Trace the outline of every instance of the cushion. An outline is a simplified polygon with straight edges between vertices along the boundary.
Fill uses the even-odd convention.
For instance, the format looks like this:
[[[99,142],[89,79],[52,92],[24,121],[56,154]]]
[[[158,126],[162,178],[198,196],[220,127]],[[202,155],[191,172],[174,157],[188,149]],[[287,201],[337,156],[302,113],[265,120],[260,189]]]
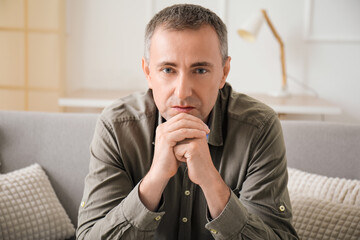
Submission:
[[[299,235],[300,239],[341,239],[345,240],[350,239],[360,239],[360,181],[340,178],[333,178],[305,172],[298,169],[288,168],[289,175],[288,188],[293,210],[293,224]]]
[[[291,196],[293,212],[293,224],[300,238],[304,240],[309,239],[314,239],[319,240],[323,239],[334,240],[340,239],[345,240],[356,240],[360,239],[360,207],[347,204],[332,202],[299,194],[295,194]]]
[[[28,167],[5,174],[0,174],[0,239],[65,239],[74,235],[75,229],[61,204],[60,203],[52,187],[46,174],[39,164],[34,164]]]
[[[306,172],[296,169],[288,168],[289,176],[288,186],[289,194],[300,193],[313,197],[339,203],[344,203],[352,205],[360,206],[360,181],[341,178],[334,178]]]

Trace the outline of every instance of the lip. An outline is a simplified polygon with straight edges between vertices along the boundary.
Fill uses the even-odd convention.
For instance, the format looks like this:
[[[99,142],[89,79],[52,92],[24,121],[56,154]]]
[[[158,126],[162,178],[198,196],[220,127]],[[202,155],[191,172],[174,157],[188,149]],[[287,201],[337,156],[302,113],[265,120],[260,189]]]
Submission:
[[[173,106],[172,108],[177,111],[179,112],[188,113],[194,109],[195,109],[195,107],[189,106]]]

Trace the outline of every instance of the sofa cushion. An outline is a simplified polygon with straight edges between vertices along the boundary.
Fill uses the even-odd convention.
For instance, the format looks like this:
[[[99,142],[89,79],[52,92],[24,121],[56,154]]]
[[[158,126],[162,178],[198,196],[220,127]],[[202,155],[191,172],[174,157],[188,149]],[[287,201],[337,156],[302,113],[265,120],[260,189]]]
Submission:
[[[304,240],[309,239],[315,239],[319,240],[323,239],[334,240],[341,239],[343,240],[360,239],[360,207],[352,205],[328,201],[301,194],[293,194],[291,197],[293,212],[293,224],[300,238]]]
[[[288,169],[289,175],[288,188],[293,210],[293,224],[301,239],[360,239],[360,181],[341,178],[334,178],[306,172],[291,168]]]
[[[360,180],[353,180],[342,178],[334,178],[306,172],[296,169],[292,168],[288,168],[289,178],[288,184],[289,194],[293,194],[298,193],[319,199],[327,200],[333,202],[342,203],[359,206],[360,207]]]
[[[61,204],[60,203],[50,183],[46,174],[38,163],[6,174],[0,174],[0,239],[65,239],[74,235],[75,229]]]

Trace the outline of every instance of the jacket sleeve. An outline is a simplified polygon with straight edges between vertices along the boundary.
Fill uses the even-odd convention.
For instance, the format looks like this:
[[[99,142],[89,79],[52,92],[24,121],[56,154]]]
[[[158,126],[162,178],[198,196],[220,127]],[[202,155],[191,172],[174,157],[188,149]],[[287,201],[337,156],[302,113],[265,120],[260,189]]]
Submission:
[[[276,115],[272,115],[262,129],[261,128],[252,143],[246,178],[242,186],[240,193],[231,192],[230,198],[222,213],[216,218],[208,222],[205,227],[209,230],[215,239],[275,239],[298,239],[296,232],[292,225],[292,210],[287,188],[287,182],[288,178],[285,151],[285,147],[280,123]]]
[[[76,235],[77,239],[151,239],[155,232],[160,222],[164,212],[161,212],[162,207],[160,207],[159,212],[151,212],[143,205],[139,197],[138,190],[139,184],[134,184],[126,172],[121,160],[121,156],[112,129],[110,125],[100,118],[97,123],[92,143],[90,149],[90,157],[89,172],[85,179],[85,186],[82,201],[79,209],[78,224]]]

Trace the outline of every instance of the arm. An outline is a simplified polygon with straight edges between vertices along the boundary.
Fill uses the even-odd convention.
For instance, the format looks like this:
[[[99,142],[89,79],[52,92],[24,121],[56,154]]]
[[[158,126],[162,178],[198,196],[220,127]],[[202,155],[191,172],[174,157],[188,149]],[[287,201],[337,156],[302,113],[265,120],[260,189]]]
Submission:
[[[291,223],[291,208],[290,201],[287,190],[287,170],[286,165],[285,148],[280,123],[275,115],[268,120],[269,121],[265,128],[261,129],[252,143],[246,178],[243,184],[238,198],[237,193],[232,192],[229,201],[219,216],[206,224],[206,228],[211,231],[214,239],[298,239],[295,231]]]
[[[150,211],[144,206],[140,200],[138,192],[138,186],[133,183],[126,172],[123,165],[114,135],[111,128],[105,121],[100,118],[96,125],[95,134],[91,146],[91,154],[89,172],[85,180],[85,187],[82,202],[79,211],[77,234],[77,239],[150,239],[154,234],[160,222],[158,216],[162,216],[164,212],[154,212]]]
[[[190,122],[191,129],[184,129],[183,126],[188,126],[189,122],[182,113],[167,122],[159,126],[156,132],[155,147],[155,151],[152,165],[149,171],[139,184],[135,185],[129,177],[122,163],[120,151],[116,142],[112,128],[103,120],[98,121],[93,141],[91,145],[90,171],[85,180],[85,188],[82,203],[79,212],[77,235],[77,239],[151,239],[157,228],[164,213],[159,206],[162,193],[169,179],[176,173],[180,163],[174,158],[173,147],[179,141],[181,141],[188,137],[192,138],[200,136],[206,136],[208,129],[206,125],[202,123],[195,126]]]
[[[159,126],[156,131],[155,147],[155,151],[152,164],[150,169],[140,185],[139,192],[141,200],[147,208],[153,211],[157,209],[163,192],[170,178],[176,174],[180,163],[174,154],[174,148],[178,143],[183,141],[186,139],[191,139],[206,138],[206,135],[209,131],[208,127],[199,119],[187,114],[178,114]]]

